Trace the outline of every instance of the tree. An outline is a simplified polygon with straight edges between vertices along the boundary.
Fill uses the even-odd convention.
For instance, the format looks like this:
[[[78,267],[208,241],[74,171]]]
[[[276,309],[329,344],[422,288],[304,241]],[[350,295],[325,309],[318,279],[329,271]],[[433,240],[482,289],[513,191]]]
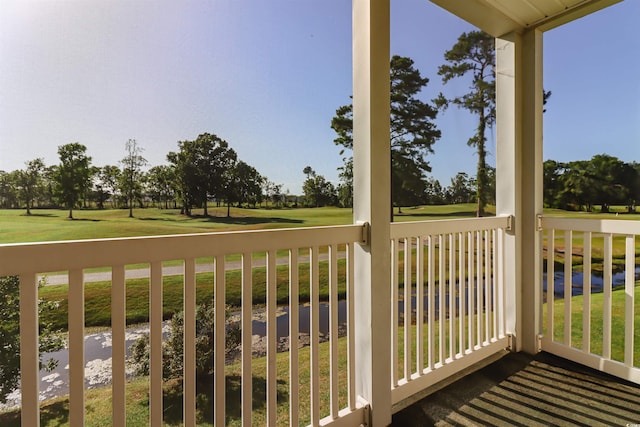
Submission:
[[[468,203],[472,201],[473,197],[473,191],[472,184],[467,174],[463,172],[458,172],[455,177],[451,179],[451,184],[447,190],[448,202],[454,204]]]
[[[122,173],[120,169],[116,166],[110,165],[106,165],[100,169],[98,176],[99,184],[101,187],[101,191],[105,193],[105,199],[110,198],[112,207],[116,207],[116,199],[118,196],[119,185]]]
[[[76,142],[60,146],[58,152],[60,159],[60,164],[56,170],[55,179],[56,186],[54,190],[56,196],[60,203],[69,210],[69,219],[73,219],[73,209],[81,199],[85,193],[86,189],[90,187],[90,169],[91,157],[86,156],[86,147]]]
[[[490,35],[481,31],[471,31],[460,36],[456,44],[443,55],[447,63],[439,67],[438,74],[442,76],[443,83],[447,84],[450,80],[470,74],[472,79],[470,89],[467,94],[447,99],[441,93],[435,103],[445,109],[451,103],[478,116],[478,125],[475,134],[468,140],[467,144],[477,149],[478,160],[476,181],[477,199],[477,216],[483,216],[487,197],[487,185],[486,142],[485,131],[495,123],[495,39]]]
[[[237,156],[234,151],[230,149],[227,142],[213,134],[204,133],[198,136],[195,141],[182,141],[178,142],[180,150],[176,152],[170,152],[167,156],[168,161],[175,167],[176,179],[178,196],[181,200],[183,212],[187,215],[191,215],[191,209],[195,206],[202,206],[204,210],[204,215],[208,216],[207,204],[209,195],[219,198],[222,198],[227,189],[226,182],[228,171],[234,166]]]
[[[392,179],[392,205],[414,204],[415,196],[425,189],[425,173],[431,170],[425,156],[433,151],[432,145],[439,139],[441,134],[433,122],[437,114],[437,108],[420,100],[417,96],[430,80],[422,77],[411,58],[394,55],[390,63],[390,93],[391,97],[390,136]],[[334,143],[343,147],[341,154],[353,148],[353,105],[346,105],[338,108],[330,126],[337,133]],[[345,162],[344,173],[353,174],[347,170],[353,166],[349,162],[350,156],[343,158]]]
[[[123,168],[120,183],[120,188],[126,199],[129,210],[129,218],[133,218],[133,206],[135,199],[140,197],[142,186],[142,168],[147,164],[147,160],[142,155],[143,149],[138,145],[135,139],[129,139],[126,143],[125,147],[126,155],[121,161]]]
[[[44,162],[40,157],[26,163],[26,169],[18,172],[19,198],[25,203],[27,215],[31,215],[31,209],[39,191],[42,181],[42,175],[45,168]]]
[[[303,185],[303,190],[305,197],[307,206],[318,207],[331,205],[335,205],[337,201],[336,191],[334,185],[330,182],[326,180],[324,176],[316,174],[316,172],[308,166],[302,171],[308,176]]]
[[[212,304],[206,304],[196,306],[196,376],[199,381],[204,381],[214,373],[214,325],[215,311]],[[164,379],[183,377],[184,333],[184,312],[177,312],[170,321],[170,331],[163,347],[163,375]],[[135,375],[144,376],[149,376],[149,336],[146,334],[132,344],[129,363],[133,368]],[[227,354],[232,352],[239,346],[241,335],[240,327],[238,323],[227,322],[225,329],[225,350]],[[227,308],[225,312],[225,319],[229,317],[231,311]]]
[[[151,168],[148,173],[148,179],[149,189],[152,200],[156,201],[160,208],[164,202],[164,208],[168,209],[169,201],[174,199],[175,195],[175,173],[174,168],[166,165],[160,165]]]
[[[17,275],[0,277],[0,316],[2,316],[2,327],[0,327],[0,375],[0,403],[5,403],[8,394],[18,387],[20,378],[20,320],[19,297],[20,281]],[[40,357],[45,353],[61,350],[64,346],[64,340],[59,331],[55,330],[50,323],[43,321],[45,312],[57,309],[55,303],[40,301],[38,306],[40,323],[39,332],[39,347]],[[40,362],[40,368],[49,371],[53,370],[57,364],[57,360],[51,359],[43,362],[41,357]],[[39,286],[43,285],[42,281]]]

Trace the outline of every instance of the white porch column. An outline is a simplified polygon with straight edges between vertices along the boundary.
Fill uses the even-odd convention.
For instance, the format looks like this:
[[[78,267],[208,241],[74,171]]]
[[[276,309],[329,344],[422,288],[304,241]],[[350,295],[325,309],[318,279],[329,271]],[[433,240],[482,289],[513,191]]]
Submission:
[[[390,347],[391,331],[390,318],[390,97],[390,7],[389,0],[353,0],[353,79],[354,195],[354,222],[368,222],[372,227],[368,246],[357,245],[355,251],[355,289],[356,393],[371,405],[371,425],[376,426],[388,425],[391,421],[391,366]]]
[[[531,30],[521,34],[512,33],[496,39],[497,140],[496,161],[496,179],[497,215],[515,215],[514,230],[507,236],[505,252],[505,277],[507,288],[507,330],[516,336],[516,350],[534,353],[538,351],[537,338],[540,331],[540,310],[541,298],[537,288],[542,276],[541,233],[537,229],[537,215],[542,214],[542,99],[543,95],[542,74],[542,33],[538,30]]]

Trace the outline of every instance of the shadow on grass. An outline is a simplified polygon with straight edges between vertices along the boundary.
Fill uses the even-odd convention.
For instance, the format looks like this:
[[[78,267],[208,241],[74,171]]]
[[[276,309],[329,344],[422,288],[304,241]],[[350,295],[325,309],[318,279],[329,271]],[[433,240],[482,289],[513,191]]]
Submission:
[[[168,425],[182,425],[183,415],[183,401],[182,380],[170,380],[165,384],[163,401],[164,413],[164,422]],[[237,375],[226,376],[226,422],[229,423],[235,420],[240,420],[242,411],[241,400],[241,376]],[[197,417],[199,422],[213,422],[215,404],[213,394],[213,376],[204,381],[200,381],[197,386],[198,393],[196,400],[198,411]],[[253,376],[252,381],[253,400],[252,405],[252,410],[259,410],[264,408],[266,404],[266,379],[258,376]],[[287,400],[288,394],[281,389],[286,383],[282,380],[278,380],[277,401]]]
[[[40,417],[44,425],[65,425],[69,423],[69,402],[67,398],[63,400],[60,400],[41,406],[40,411]],[[21,412],[18,410],[2,413],[0,413],[0,425],[4,427],[21,427]]]
[[[394,216],[399,217],[417,217],[415,218],[424,217],[441,217],[457,217],[470,218],[476,217],[476,210],[470,210],[468,211],[444,212],[425,212],[407,213],[405,210],[401,213],[394,212]]]
[[[273,217],[237,217],[215,216],[193,215],[186,218],[197,220],[204,222],[215,223],[229,225],[253,225],[278,223],[285,224],[301,224],[305,222],[303,220],[287,218]],[[166,222],[177,221],[173,218],[171,218],[137,217],[137,219],[144,221],[168,221]]]

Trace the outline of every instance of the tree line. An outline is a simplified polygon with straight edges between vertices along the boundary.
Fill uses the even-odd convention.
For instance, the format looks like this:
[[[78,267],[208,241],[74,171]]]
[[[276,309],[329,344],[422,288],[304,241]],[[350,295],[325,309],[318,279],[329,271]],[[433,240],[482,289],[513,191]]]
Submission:
[[[28,215],[33,208],[65,208],[69,210],[69,218],[73,218],[73,210],[80,207],[115,208],[128,208],[132,217],[134,206],[143,207],[153,205],[162,208],[179,208],[183,214],[191,215],[194,208],[203,208],[206,216],[209,202],[227,205],[229,214],[231,205],[245,205],[254,206],[268,200],[276,206],[286,203],[287,194],[282,191],[282,184],[273,183],[259,173],[254,167],[239,159],[237,154],[226,141],[213,134],[203,133],[194,140],[178,141],[178,150],[167,154],[168,164],[151,167],[146,171],[147,161],[143,155],[143,148],[134,140],[128,140],[125,145],[125,154],[119,165],[93,166],[92,159],[87,153],[87,147],[77,142],[66,144],[58,147],[59,164],[48,166],[39,158],[26,162],[24,169],[8,172],[0,171],[0,208],[25,208]]]
[[[596,206],[600,206],[601,212],[609,212],[611,205],[626,206],[628,212],[635,212],[637,204],[640,200],[640,163],[635,162],[627,163],[613,156],[605,154],[594,155],[590,160],[580,160],[568,162],[561,162],[550,160],[544,161],[544,206],[568,210],[578,210],[593,211]]]

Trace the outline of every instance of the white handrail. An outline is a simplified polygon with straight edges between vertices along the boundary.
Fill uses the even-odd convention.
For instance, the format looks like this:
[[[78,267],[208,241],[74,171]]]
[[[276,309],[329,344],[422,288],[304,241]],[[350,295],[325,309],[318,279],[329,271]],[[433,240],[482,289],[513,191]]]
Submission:
[[[285,249],[291,247],[306,247],[361,241],[363,226],[359,225],[270,230],[141,237],[70,241],[10,244],[0,244],[0,276],[16,275],[26,271],[42,272],[94,268],[114,265],[143,263],[229,254]]]

